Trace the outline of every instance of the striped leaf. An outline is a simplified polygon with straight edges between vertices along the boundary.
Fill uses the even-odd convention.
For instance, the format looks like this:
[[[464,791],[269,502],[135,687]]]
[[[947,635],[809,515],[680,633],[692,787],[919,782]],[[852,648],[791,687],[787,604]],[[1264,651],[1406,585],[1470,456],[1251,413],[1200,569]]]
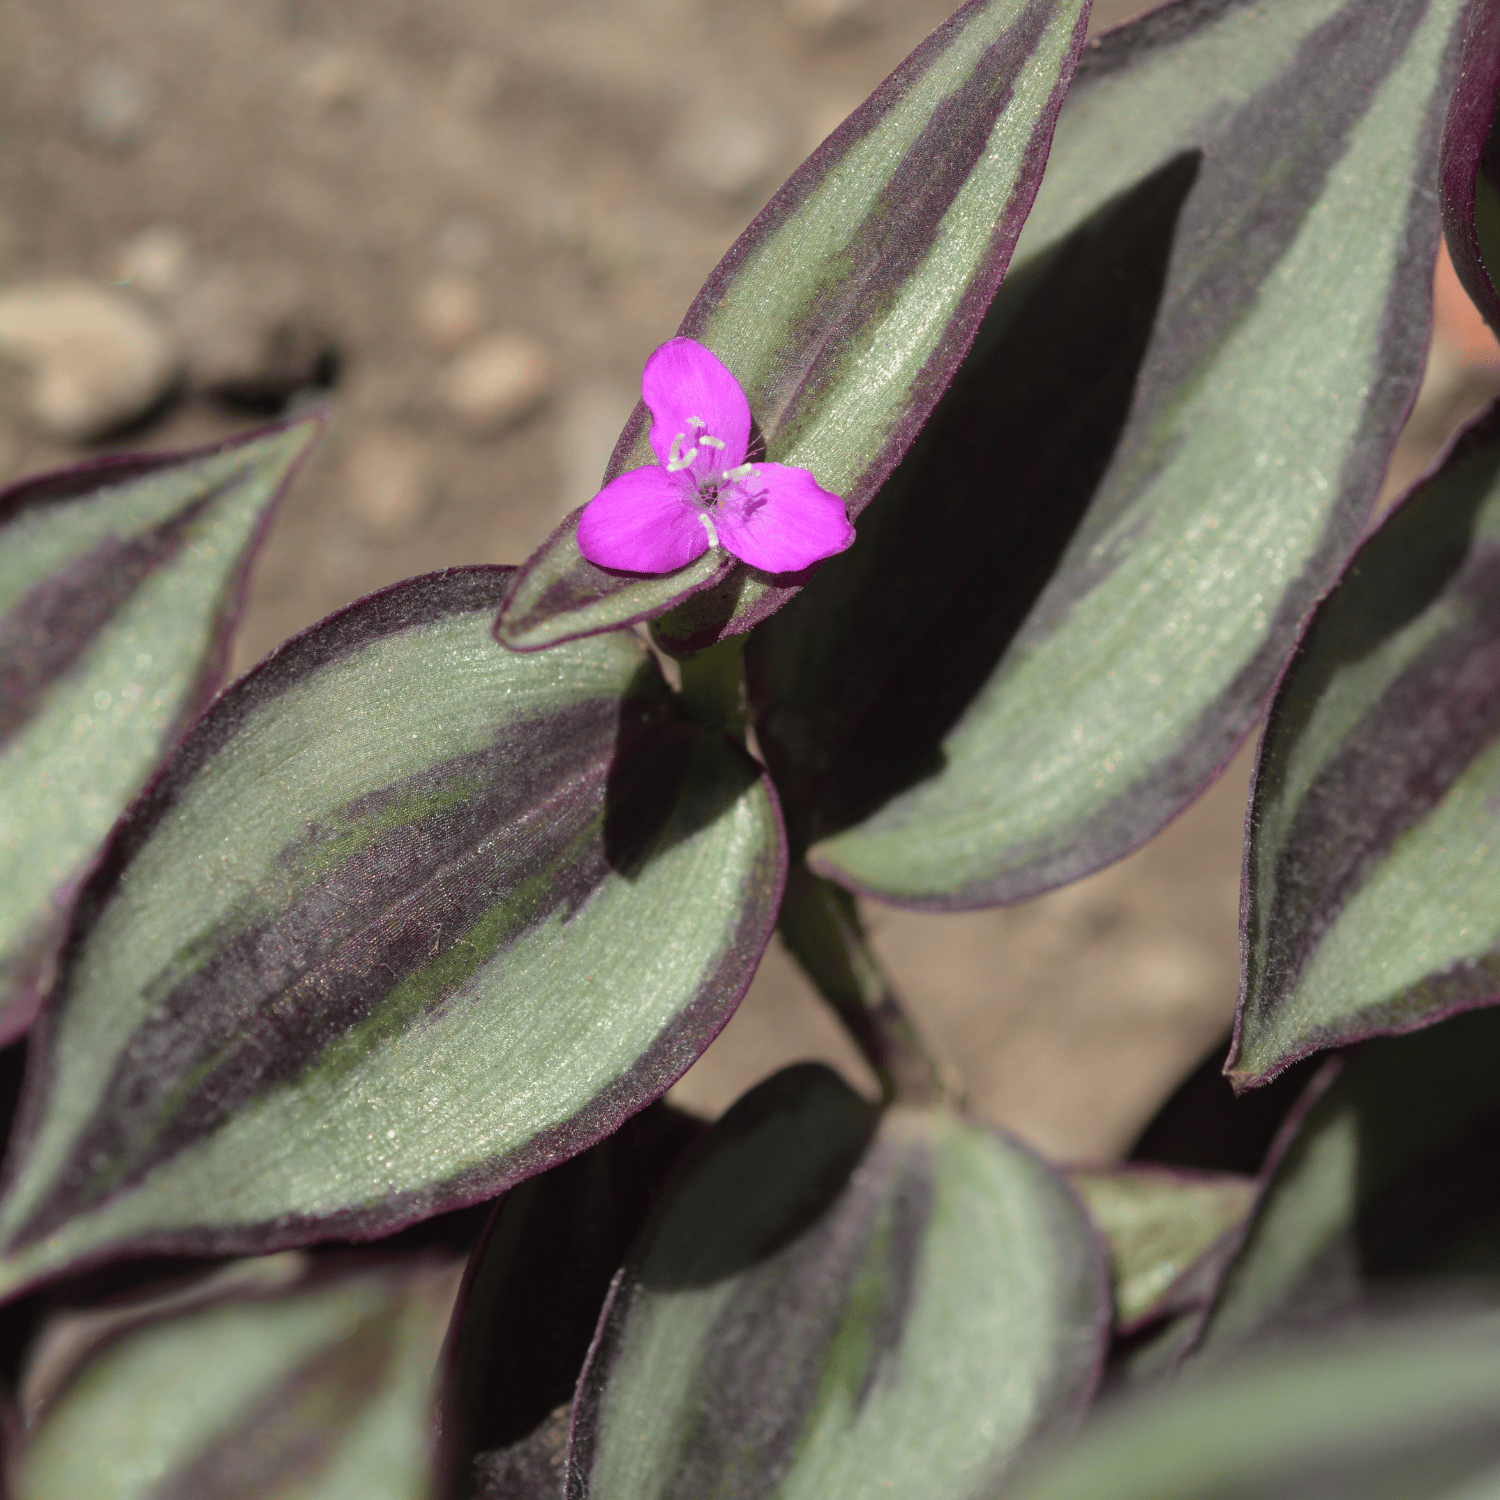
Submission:
[[[1463,55],[1460,85],[1455,93],[1444,138],[1441,166],[1441,196],[1444,226],[1455,269],[1472,299],[1492,326],[1500,327],[1500,134],[1495,127],[1500,115],[1500,6],[1492,0],[1476,4]]]
[[[1369,1042],[1346,1063],[1311,1108],[1276,1165],[1206,1324],[1201,1347],[1209,1351],[1232,1347],[1252,1337],[1297,1329],[1311,1314],[1323,1319],[1358,1307],[1383,1285],[1409,1291],[1419,1278],[1500,1276],[1500,1182],[1493,1167],[1500,1150],[1500,1081],[1494,1063],[1500,1052],[1500,1010],[1464,1014],[1418,1035]]]
[[[1430,184],[1469,5],[1462,0],[1181,0],[1104,37],[1086,53],[1059,121],[1047,174],[1006,279],[969,358],[916,447],[861,520],[861,539],[748,644],[759,737],[819,871],[852,888],[925,910],[1011,902],[1088,873],[1150,838],[1221,770],[1256,717],[1308,612],[1362,533],[1423,364],[1438,227]]]
[[[1141,1164],[1070,1169],[1066,1175],[1081,1197],[1108,1247],[1112,1264],[1116,1331],[1126,1333],[1171,1309],[1175,1294],[1203,1257],[1241,1224],[1249,1212],[1257,1189],[1254,1179],[1234,1174],[1200,1173]]]
[[[1245,969],[1231,1076],[1241,1085],[1258,1082],[1312,1051],[1374,1034],[1407,1031],[1462,1008],[1500,1000],[1500,411],[1497,407],[1462,436],[1437,474],[1418,487],[1359,552],[1347,575],[1312,619],[1278,693],[1266,727],[1251,796],[1251,831],[1245,875]]]
[[[612,1292],[575,1404],[567,1482],[569,1500],[641,1500],[769,1495],[837,1500],[879,1492],[937,1500],[986,1494],[1028,1440],[1068,1425],[1081,1413],[1094,1384],[1109,1314],[1102,1260],[1078,1202],[1042,1162],[992,1131],[935,1111],[898,1107],[880,1116],[820,1065],[804,1064],[782,1071],[744,1097],[708,1134],[674,1176]]]
[[[83,897],[59,983],[40,1024],[0,1211],[0,1289],[121,1249],[264,1250],[332,1235],[368,1237],[492,1193],[588,1146],[667,1088],[707,1045],[743,995],[774,924],[785,866],[774,794],[740,747],[683,721],[649,657],[629,633],[527,658],[497,648],[488,629],[510,570],[477,567],[410,581],[344,610],[277,652],[216,702],[124,825]]]
[[[569,1406],[610,1286],[671,1166],[702,1131],[700,1123],[659,1103],[626,1121],[614,1134],[569,1160],[521,1185],[501,1199],[469,1260],[444,1355],[447,1369],[441,1418],[447,1473],[440,1495],[457,1500],[497,1493],[509,1500],[554,1500],[560,1495]]]
[[[287,1256],[229,1269],[223,1286],[162,1309],[108,1320],[108,1332],[87,1346],[55,1391],[30,1417],[19,1465],[19,1494],[28,1500],[239,1500],[427,1500],[433,1473],[429,1448],[434,1363],[453,1290],[453,1267],[403,1262],[345,1270],[308,1266],[287,1285],[276,1284]]]
[[[1500,1316],[1490,1315],[1422,1322],[1247,1360],[1211,1379],[1182,1383],[1167,1395],[1112,1406],[1077,1441],[1006,1493],[1006,1500],[1233,1500],[1491,1500],[1500,1484]]]
[[[968,0],[793,175],[719,264],[679,327],[718,353],[744,387],[768,459],[807,468],[857,516],[904,453],[955,371],[1003,274],[1040,179],[1056,115],[1087,27],[1088,0]],[[718,549],[674,574],[646,578],[596,569],[577,551],[575,512],[522,569],[496,629],[512,649],[533,650],[581,635],[656,616],[695,595],[662,629],[672,649],[690,650],[747,630],[795,594],[803,577],[769,575],[741,566]],[[621,437],[606,477],[652,462],[645,409],[640,406]]]
[[[277,501],[322,427],[317,416],[184,455],[108,458],[19,483],[0,494],[0,1045],[30,1024],[66,921],[67,906],[116,819],[219,684],[248,567]]]

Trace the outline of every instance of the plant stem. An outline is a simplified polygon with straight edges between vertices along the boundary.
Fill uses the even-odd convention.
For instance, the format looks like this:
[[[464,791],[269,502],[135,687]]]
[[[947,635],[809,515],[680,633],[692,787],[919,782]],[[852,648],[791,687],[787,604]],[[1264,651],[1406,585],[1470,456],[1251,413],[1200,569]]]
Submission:
[[[790,870],[778,927],[785,945],[851,1035],[877,1076],[885,1101],[930,1104],[948,1099],[954,1090],[904,1011],[864,932],[853,896],[818,876],[799,862]]]
[[[743,740],[747,718],[742,679],[743,637],[733,637],[680,659],[681,695],[686,711],[695,722],[709,729],[720,730]]]

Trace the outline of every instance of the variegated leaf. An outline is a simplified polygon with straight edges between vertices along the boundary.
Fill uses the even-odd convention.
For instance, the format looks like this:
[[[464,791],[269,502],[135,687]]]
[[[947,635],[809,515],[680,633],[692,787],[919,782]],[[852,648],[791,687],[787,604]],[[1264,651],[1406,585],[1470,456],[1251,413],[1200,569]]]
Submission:
[[[251,559],[282,491],[322,428],[316,416],[183,455],[107,458],[21,482],[0,494],[0,1044],[29,1025],[64,927],[71,898],[115,821],[221,681],[233,623]]]
[[[457,1267],[437,1262],[304,1266],[293,1255],[229,1268],[221,1286],[137,1314],[119,1310],[73,1360],[59,1387],[28,1412],[28,1431],[17,1466],[19,1496],[27,1500],[295,1500],[428,1500],[433,1472],[430,1448],[434,1364],[456,1281]]]
[[[1390,515],[1313,618],[1279,689],[1266,727],[1252,791],[1245,899],[1245,970],[1236,1041],[1228,1068],[1237,1084],[1257,1083],[1312,1051],[1374,1034],[1410,1030],[1459,1009],[1500,1000],[1500,407],[1461,436],[1443,466]]]
[[[1444,226],[1454,266],[1466,290],[1492,326],[1500,327],[1500,186],[1500,133],[1494,128],[1500,115],[1500,5],[1494,0],[1483,0],[1475,5],[1463,57],[1460,82],[1452,102],[1442,151],[1441,190]]]
[[[1112,1261],[1116,1329],[1123,1333],[1140,1326],[1169,1309],[1175,1292],[1206,1254],[1244,1221],[1256,1195],[1255,1179],[1233,1174],[1199,1173],[1137,1163],[1127,1165],[1073,1168],[1066,1173],[1108,1245]]]
[[[1438,227],[1432,181],[1469,6],[1465,1],[1181,0],[1103,37],[1087,51],[1059,120],[1050,165],[1010,269],[966,365],[906,461],[862,518],[860,540],[751,640],[746,653],[760,739],[817,870],[852,888],[925,910],[1011,902],[1091,872],[1151,837],[1219,772],[1257,716],[1304,619],[1361,536],[1423,366]]]
[[[819,1065],[787,1068],[748,1094],[712,1129],[674,1176],[613,1291],[575,1401],[567,1484],[569,1500],[713,1499],[752,1494],[837,1500],[886,1492],[938,1500],[988,1494],[1027,1443],[1080,1417],[1095,1381],[1110,1313],[1102,1257],[1077,1200],[1041,1161],[994,1132],[939,1111],[900,1106],[880,1115]]]
[[[1005,1493],[1008,1500],[1232,1500],[1490,1500],[1500,1482],[1500,1317],[1492,1314],[1420,1322],[1247,1359],[1213,1377],[1180,1383],[1165,1395],[1111,1406],[1076,1441]]]
[[[478,567],[410,581],[352,606],[283,648],[218,700],[125,824],[83,897],[59,981],[36,1038],[0,1216],[0,1287],[7,1289],[124,1247],[256,1251],[333,1235],[367,1237],[493,1193],[584,1148],[662,1092],[696,1058],[739,1003],[773,927],[785,869],[775,797],[741,747],[683,721],[649,656],[628,632],[531,657],[497,648],[488,628],[509,570]]]
[[[1275,1167],[1205,1325],[1202,1348],[1216,1351],[1268,1332],[1295,1331],[1310,1315],[1324,1319],[1357,1309],[1381,1283],[1411,1290],[1416,1278],[1500,1276],[1500,1191],[1493,1165],[1500,1150],[1500,1009],[1460,1015],[1418,1035],[1372,1041],[1347,1060],[1308,1111]]]
[[[1039,182],[1057,112],[1087,26],[1088,0],[968,0],[796,172],[723,259],[688,312],[679,331],[713,348],[744,386],[768,459],[807,468],[857,516],[909,446],[962,357],[1002,276]],[[694,595],[661,629],[672,650],[691,650],[746,631],[795,594],[804,577],[768,575],[742,566],[717,548],[675,574],[649,578],[595,568],[577,551],[575,512],[522,569],[496,630],[514,650],[532,649],[658,615]],[[607,478],[651,461],[644,408],[638,408],[612,457]]]

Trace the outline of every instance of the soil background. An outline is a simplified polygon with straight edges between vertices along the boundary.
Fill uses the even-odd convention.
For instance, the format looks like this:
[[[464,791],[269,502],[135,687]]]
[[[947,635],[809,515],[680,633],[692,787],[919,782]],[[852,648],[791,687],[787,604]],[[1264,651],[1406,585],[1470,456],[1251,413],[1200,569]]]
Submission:
[[[946,0],[142,0],[10,0],[0,21],[4,144],[0,207],[0,287],[67,274],[121,287],[199,346],[199,363],[234,363],[233,339],[331,388],[335,426],[287,500],[258,566],[235,651],[238,673],[290,634],[373,588],[448,564],[522,561],[567,512],[590,496],[636,396],[643,357],[672,333],[698,287],[744,224],[798,161],[949,11]],[[940,918],[867,907],[874,939],[913,1011],[979,1111],[1061,1158],[1119,1153],[1174,1085],[1227,1034],[1237,987],[1239,874],[1249,751],[1195,805],[1140,853],[1075,885],[1015,908]],[[794,1058],[821,1057],[868,1084],[862,1065],[788,959],[774,945],[742,1010],[674,1094],[687,1107],[714,1114],[757,1078]],[[1417,473],[1455,422],[1496,389],[1495,349],[1447,273],[1430,376],[1388,490]],[[210,396],[207,376],[109,447],[179,448],[253,426],[255,414]],[[84,449],[46,434],[29,417],[25,373],[0,375],[0,478],[72,463]],[[1104,0],[1094,25],[1113,24],[1136,7]]]

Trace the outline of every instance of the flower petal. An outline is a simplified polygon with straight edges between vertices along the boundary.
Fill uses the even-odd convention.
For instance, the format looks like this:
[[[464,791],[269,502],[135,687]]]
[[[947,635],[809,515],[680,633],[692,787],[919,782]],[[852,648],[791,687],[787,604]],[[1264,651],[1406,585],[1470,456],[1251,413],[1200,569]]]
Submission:
[[[586,505],[577,525],[578,546],[584,557],[598,566],[631,572],[665,573],[686,565],[707,550],[710,538],[691,499],[694,487],[686,474],[668,474],[659,466],[647,466],[618,476]]]
[[[726,549],[750,565],[772,573],[796,572],[849,547],[856,537],[843,501],[820,487],[809,470],[775,463],[756,463],[751,477],[725,492],[713,519],[719,540]]]
[[[710,435],[725,443],[723,449],[700,453],[699,476],[735,467],[744,461],[749,445],[750,412],[747,398],[735,377],[711,351],[693,339],[678,336],[656,349],[647,361],[642,375],[642,396],[653,417],[650,441],[660,464],[666,466],[675,436],[691,431],[689,419],[698,418]]]

